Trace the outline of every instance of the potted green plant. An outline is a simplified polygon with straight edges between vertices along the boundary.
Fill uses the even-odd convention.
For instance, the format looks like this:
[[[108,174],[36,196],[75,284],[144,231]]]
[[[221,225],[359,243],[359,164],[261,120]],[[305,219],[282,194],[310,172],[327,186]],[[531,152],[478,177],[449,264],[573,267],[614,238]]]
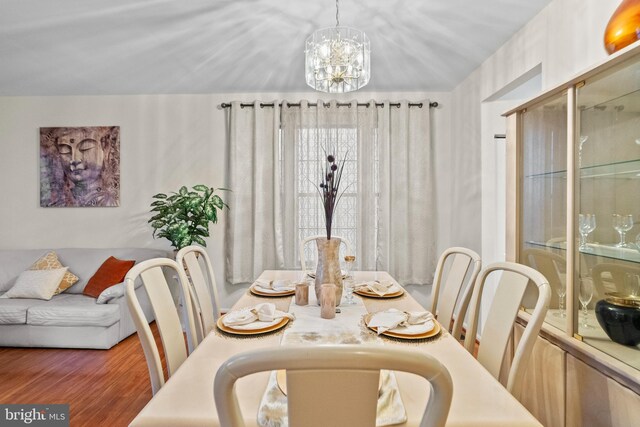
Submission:
[[[217,224],[218,216],[218,211],[228,206],[219,195],[215,194],[219,190],[223,191],[227,189],[217,189],[203,185],[196,185],[190,190],[184,185],[178,191],[168,195],[160,192],[152,197],[156,200],[151,203],[151,211],[154,215],[148,221],[153,229],[153,238],[167,238],[176,250],[195,243],[206,246],[204,238],[209,236],[209,223]]]

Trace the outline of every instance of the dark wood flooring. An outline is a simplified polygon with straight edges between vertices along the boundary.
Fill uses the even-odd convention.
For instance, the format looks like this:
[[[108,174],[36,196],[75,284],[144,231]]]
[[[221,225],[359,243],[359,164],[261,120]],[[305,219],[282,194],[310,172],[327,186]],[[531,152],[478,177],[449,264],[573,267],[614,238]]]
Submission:
[[[9,404],[50,404],[65,403],[70,404],[70,426],[127,426],[152,397],[151,388],[146,361],[137,335],[135,333],[109,350],[42,349],[0,348],[0,403]],[[155,323],[151,324],[154,333],[158,339]]]

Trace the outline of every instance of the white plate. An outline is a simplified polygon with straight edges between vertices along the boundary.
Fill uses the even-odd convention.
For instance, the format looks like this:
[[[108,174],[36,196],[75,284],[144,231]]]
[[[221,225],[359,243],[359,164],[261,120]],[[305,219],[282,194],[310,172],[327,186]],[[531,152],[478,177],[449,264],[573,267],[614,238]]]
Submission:
[[[268,328],[277,324],[281,322],[282,318],[280,317],[270,322],[256,321],[248,324],[240,325],[223,325],[230,328],[237,330],[244,330],[248,331]],[[276,311],[276,315],[283,315],[284,313],[280,311]]]
[[[406,326],[400,326],[393,329],[389,330],[389,332],[406,335],[416,335],[425,333],[430,331],[434,329],[435,325],[434,321],[430,321],[420,324],[410,325]]]
[[[269,288],[265,288],[261,286],[255,284],[251,286],[253,287],[252,288],[262,293],[275,294],[282,294],[284,293],[295,292],[295,287],[293,287],[289,289],[284,289],[276,290]]]

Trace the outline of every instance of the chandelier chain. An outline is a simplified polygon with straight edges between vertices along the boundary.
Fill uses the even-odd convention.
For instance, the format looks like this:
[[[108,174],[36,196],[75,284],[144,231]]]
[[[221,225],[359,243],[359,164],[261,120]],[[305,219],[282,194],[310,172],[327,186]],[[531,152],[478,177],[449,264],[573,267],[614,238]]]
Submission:
[[[339,27],[339,0],[336,0],[336,27]]]

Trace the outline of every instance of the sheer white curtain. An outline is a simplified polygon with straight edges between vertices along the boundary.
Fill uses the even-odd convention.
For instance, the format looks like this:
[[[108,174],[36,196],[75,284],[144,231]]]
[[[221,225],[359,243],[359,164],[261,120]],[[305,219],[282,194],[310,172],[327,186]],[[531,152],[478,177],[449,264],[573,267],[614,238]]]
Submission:
[[[333,226],[333,234],[347,238],[355,250],[358,270],[387,270],[403,284],[424,284],[432,282],[436,255],[435,250],[432,149],[430,140],[429,101],[422,101],[423,107],[409,107],[405,100],[397,108],[386,101],[383,107],[376,107],[374,101],[359,106],[355,100],[346,105],[338,105],[336,101],[311,103],[303,100],[294,104],[283,100],[282,107],[261,107],[258,101],[251,107],[242,108],[239,102],[232,103],[229,126],[229,186],[231,193],[226,249],[227,263],[227,279],[232,283],[251,282],[265,269],[298,268],[298,246],[301,239],[309,235],[324,234],[324,216],[315,186],[321,182],[326,156],[333,153],[339,161],[346,159],[342,188],[346,192],[338,205]]]
[[[229,114],[228,145],[229,159],[228,168],[229,203],[230,209],[227,218],[227,228],[225,248],[226,256],[226,276],[229,283],[241,283],[252,282],[266,269],[283,268],[280,221],[281,216],[279,194],[280,182],[277,168],[278,160],[278,141],[280,112],[277,101],[274,107],[262,106],[257,100],[252,107],[242,107],[240,102],[232,102]]]
[[[338,163],[345,162],[340,191],[344,193],[337,206],[331,234],[346,238],[355,251],[358,268],[373,271],[376,267],[376,226],[378,209],[376,169],[377,147],[377,115],[374,100],[367,105],[358,106],[358,101],[338,105],[335,100],[325,103],[320,100],[312,104],[304,100],[294,105],[284,102],[282,110],[282,139],[283,175],[282,198],[284,202],[285,222],[284,242],[285,266],[295,266],[299,263],[297,250],[300,239],[317,234],[325,235],[324,216],[316,187],[321,181],[327,155],[334,155]],[[286,249],[291,247],[295,252]]]
[[[409,106],[407,101],[401,101],[399,107],[391,106],[386,100],[383,107],[378,109],[378,140],[380,152],[380,192],[381,196],[378,247],[378,269],[385,269],[402,284],[432,284],[437,255],[436,250],[433,162],[433,150],[430,138],[431,133],[429,101],[424,99],[421,107]]]

